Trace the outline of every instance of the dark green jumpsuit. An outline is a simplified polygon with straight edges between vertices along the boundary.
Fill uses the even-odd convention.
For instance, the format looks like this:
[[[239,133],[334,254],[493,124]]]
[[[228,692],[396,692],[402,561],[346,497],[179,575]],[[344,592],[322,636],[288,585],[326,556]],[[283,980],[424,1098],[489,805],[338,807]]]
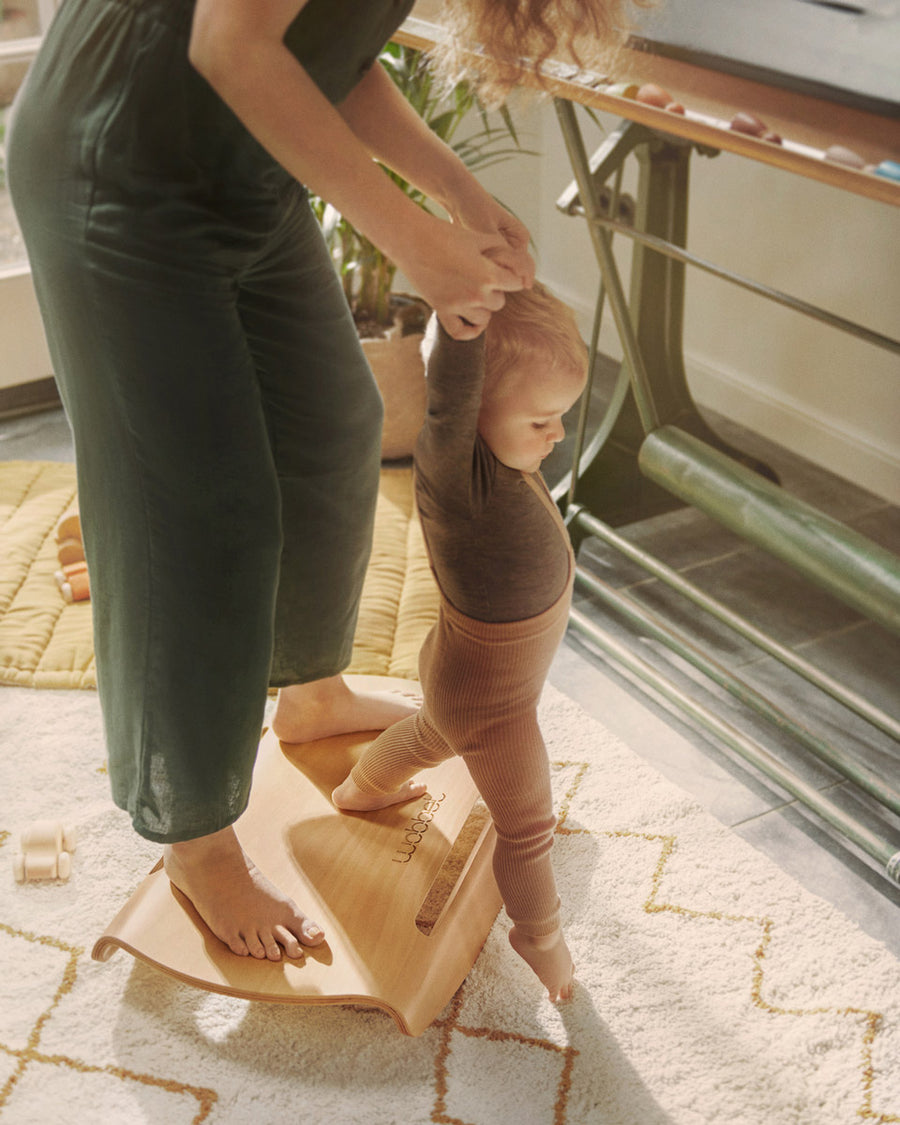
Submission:
[[[114,799],[144,837],[167,843],[204,835],[233,823],[246,805],[268,688],[337,674],[349,661],[361,586],[368,558],[379,470],[381,403],[305,191],[260,146],[187,60],[193,0],[64,0],[14,108],[8,156],[10,186],[29,254],[57,380],[75,436],[79,499],[91,583],[97,665]],[[309,0],[285,40],[332,103],[346,96],[413,5],[411,0]]]

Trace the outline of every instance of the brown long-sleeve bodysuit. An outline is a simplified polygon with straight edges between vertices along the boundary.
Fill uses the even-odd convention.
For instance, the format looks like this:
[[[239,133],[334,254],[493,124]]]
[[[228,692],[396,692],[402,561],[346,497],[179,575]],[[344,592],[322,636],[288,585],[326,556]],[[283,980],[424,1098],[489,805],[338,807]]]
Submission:
[[[391,792],[416,773],[457,753],[463,758],[493,818],[497,834],[493,869],[509,916],[521,932],[534,937],[551,933],[558,927],[559,903],[549,855],[555,823],[546,750],[537,721],[537,704],[552,657],[565,630],[574,571],[571,548],[565,527],[540,475],[513,470],[499,462],[477,433],[483,380],[483,339],[459,343],[441,330],[428,365],[428,414],[416,448],[416,496],[427,548],[441,596],[439,618],[423,645],[418,664],[425,702],[419,712],[379,735],[352,772],[353,781],[364,791]]]

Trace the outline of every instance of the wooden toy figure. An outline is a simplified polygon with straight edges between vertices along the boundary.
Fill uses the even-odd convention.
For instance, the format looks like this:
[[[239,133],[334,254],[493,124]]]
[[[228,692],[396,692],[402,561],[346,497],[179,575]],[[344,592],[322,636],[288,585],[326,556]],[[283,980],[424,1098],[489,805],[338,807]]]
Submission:
[[[60,569],[55,572],[55,579],[65,600],[70,603],[90,599],[90,587],[81,530],[80,518],[77,511],[70,511],[61,520],[57,529],[56,539]]]

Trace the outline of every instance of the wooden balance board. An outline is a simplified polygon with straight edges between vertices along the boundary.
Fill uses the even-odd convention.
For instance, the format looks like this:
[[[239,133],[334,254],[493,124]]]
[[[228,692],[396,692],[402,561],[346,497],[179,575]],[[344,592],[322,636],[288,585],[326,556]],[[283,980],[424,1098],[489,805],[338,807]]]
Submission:
[[[263,961],[234,955],[205,925],[188,900],[170,884],[159,862],[94,945],[93,959],[105,962],[119,948],[184,982],[204,989],[252,1000],[309,1004],[350,1004],[386,1010],[406,1035],[420,1035],[445,1007],[474,964],[501,904],[491,865],[495,832],[462,760],[453,759],[420,775],[428,784],[427,796],[374,813],[340,813],[329,798],[377,733],[344,735],[298,745],[282,744],[268,730],[260,743],[250,803],[235,827],[242,844],[265,875],[325,928],[326,943],[307,950],[304,960]],[[371,688],[398,687],[415,694],[418,684],[382,677],[349,677]]]

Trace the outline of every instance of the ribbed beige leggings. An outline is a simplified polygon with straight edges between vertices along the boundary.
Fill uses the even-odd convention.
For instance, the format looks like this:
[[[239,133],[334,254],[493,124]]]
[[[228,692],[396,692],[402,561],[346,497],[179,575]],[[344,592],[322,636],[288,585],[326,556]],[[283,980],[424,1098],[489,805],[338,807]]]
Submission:
[[[519,930],[530,937],[551,934],[559,925],[559,901],[549,855],[555,825],[546,748],[537,722],[537,705],[552,658],[566,628],[572,585],[571,573],[569,585],[555,604],[536,617],[508,623],[485,623],[462,615],[443,597],[438,618],[420,652],[419,671],[425,700],[420,712],[385,731],[370,747],[352,772],[353,781],[366,792],[392,792],[416,773],[457,754],[463,758],[493,818],[497,834],[493,863],[495,876],[509,916]]]

